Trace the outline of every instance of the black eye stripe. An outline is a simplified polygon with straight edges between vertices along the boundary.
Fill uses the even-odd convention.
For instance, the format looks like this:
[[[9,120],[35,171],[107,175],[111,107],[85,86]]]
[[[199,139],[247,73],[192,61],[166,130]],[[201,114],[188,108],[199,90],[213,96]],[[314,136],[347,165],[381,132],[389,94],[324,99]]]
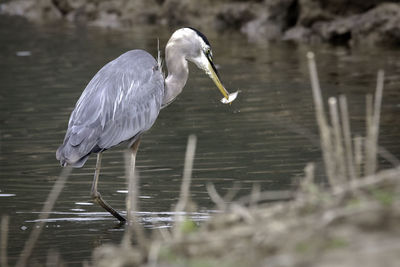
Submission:
[[[211,62],[212,58],[212,54],[211,49],[207,49],[205,53],[205,54],[207,57],[207,59],[208,57]]]
[[[196,32],[203,40],[209,47],[210,45],[210,44],[206,36],[202,33],[196,29],[192,27],[186,27]]]

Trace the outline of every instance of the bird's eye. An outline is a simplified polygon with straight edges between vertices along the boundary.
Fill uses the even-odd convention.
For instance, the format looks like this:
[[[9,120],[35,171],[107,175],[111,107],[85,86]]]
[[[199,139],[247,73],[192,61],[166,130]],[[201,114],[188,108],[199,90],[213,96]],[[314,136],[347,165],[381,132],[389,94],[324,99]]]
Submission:
[[[212,60],[212,54],[211,49],[207,49],[205,53],[207,57],[211,62]]]

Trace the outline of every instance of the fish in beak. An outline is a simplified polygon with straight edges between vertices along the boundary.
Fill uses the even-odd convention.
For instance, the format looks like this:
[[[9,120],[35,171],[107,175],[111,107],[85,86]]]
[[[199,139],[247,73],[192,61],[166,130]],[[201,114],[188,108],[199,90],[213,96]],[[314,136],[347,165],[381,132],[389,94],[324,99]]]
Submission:
[[[222,103],[227,104],[232,102],[236,99],[238,92],[238,91],[230,94],[225,88],[222,83],[219,76],[218,72],[213,62],[211,50],[207,50],[206,52],[202,53],[201,52],[201,56],[196,58],[194,62],[199,68],[203,69],[206,73],[213,81],[223,96],[221,100]]]
[[[238,91],[231,94],[226,90],[221,81],[217,70],[213,62],[212,58],[212,54],[210,50],[207,51],[205,55],[207,59],[208,62],[207,71],[206,71],[209,76],[214,82],[224,97],[221,100],[222,103],[227,104],[232,102],[236,99],[238,92]]]

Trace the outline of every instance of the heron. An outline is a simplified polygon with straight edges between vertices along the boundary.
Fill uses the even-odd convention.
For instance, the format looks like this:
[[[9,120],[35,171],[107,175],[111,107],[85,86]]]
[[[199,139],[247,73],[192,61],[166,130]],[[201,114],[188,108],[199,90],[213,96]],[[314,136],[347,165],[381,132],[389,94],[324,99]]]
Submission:
[[[182,91],[187,81],[189,72],[188,61],[192,62],[209,76],[223,95],[222,103],[231,103],[236,97],[237,93],[229,94],[221,82],[219,75],[213,61],[211,46],[205,35],[193,28],[187,27],[176,30],[170,38],[165,47],[165,62],[169,74],[164,78],[160,56],[160,50],[157,60],[145,50],[130,50],[103,66],[88,83],[72,111],[63,143],[57,150],[56,157],[63,167],[68,166],[79,168],[83,166],[91,154],[97,154],[97,160],[91,190],[92,199],[122,223],[126,221],[124,217],[106,202],[98,191],[98,185],[102,155],[104,151],[121,144],[126,144],[131,154],[131,164],[134,168],[141,135],[152,127],[161,110],[175,100]]]

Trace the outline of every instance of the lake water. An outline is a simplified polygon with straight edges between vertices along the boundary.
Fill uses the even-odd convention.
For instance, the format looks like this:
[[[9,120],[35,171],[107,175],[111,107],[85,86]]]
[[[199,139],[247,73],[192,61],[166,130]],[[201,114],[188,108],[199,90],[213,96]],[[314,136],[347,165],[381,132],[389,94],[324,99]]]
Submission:
[[[241,90],[237,100],[230,106],[219,103],[221,95],[208,77],[191,65],[189,79],[184,91],[172,105],[162,111],[154,127],[143,136],[136,164],[140,174],[140,221],[148,229],[154,228],[152,220],[168,228],[174,219],[170,209],[178,199],[188,134],[196,134],[198,140],[190,195],[200,211],[189,215],[197,222],[205,221],[215,208],[206,191],[206,184],[212,182],[221,194],[226,193],[236,182],[240,182],[240,195],[248,194],[255,183],[265,190],[293,189],[307,162],[313,161],[322,166],[305,53],[312,49],[316,54],[324,98],[344,93],[348,96],[353,133],[364,135],[365,94],[375,92],[376,71],[382,67],[386,72],[381,123],[380,144],[396,156],[400,157],[400,50],[392,48],[369,48],[351,49],[340,47],[298,45],[281,43],[271,44],[249,43],[241,36],[204,32],[212,43],[214,58],[224,83],[230,92]],[[15,262],[61,169],[54,153],[62,142],[70,113],[86,84],[101,66],[129,49],[142,48],[156,56],[158,36],[163,48],[173,30],[141,27],[134,31],[116,32],[78,26],[41,26],[28,24],[22,19],[0,17],[0,213],[10,215],[10,225],[8,251],[10,265]],[[95,161],[93,155],[83,168],[74,170],[55,205],[33,252],[31,264],[43,262],[49,250],[58,251],[65,262],[72,266],[89,259],[94,248],[108,242],[120,242],[125,228],[116,228],[116,220],[90,200],[90,191]],[[127,184],[124,175],[123,148],[116,148],[104,153],[99,189],[105,199],[118,210],[124,211]]]

